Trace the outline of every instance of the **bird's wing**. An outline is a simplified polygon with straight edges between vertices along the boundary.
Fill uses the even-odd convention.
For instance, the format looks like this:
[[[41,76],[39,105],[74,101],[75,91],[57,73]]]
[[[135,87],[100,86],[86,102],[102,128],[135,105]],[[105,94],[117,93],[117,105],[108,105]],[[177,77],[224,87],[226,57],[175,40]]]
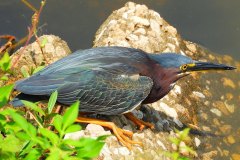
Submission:
[[[35,81],[35,79],[18,86],[17,89],[24,93],[28,94],[37,95],[41,94],[45,95],[56,90],[58,91],[58,102],[65,104],[71,104],[80,99],[80,111],[85,112],[91,112],[108,115],[112,115],[119,114],[130,111],[136,107],[147,97],[151,90],[153,83],[151,78],[143,76],[135,75],[130,75],[122,74],[118,75],[110,73],[99,71],[87,71],[81,72],[81,76],[77,75],[79,74],[69,76],[64,79],[51,79],[51,77],[42,76],[41,78]]]
[[[101,48],[86,50],[79,53],[75,53],[50,65],[43,70],[34,75],[29,78],[19,82],[16,84],[15,88],[23,93],[31,95],[49,95],[56,90],[59,92],[58,101],[65,104],[70,104],[79,99],[81,102],[80,110],[84,111],[108,114],[117,113],[123,113],[124,111],[128,111],[140,103],[147,97],[151,90],[153,83],[151,78],[138,75],[142,72],[140,70],[148,66],[145,65],[146,57],[144,53],[139,51],[140,50],[119,47],[105,48]]]
[[[126,74],[126,75],[139,74],[139,70],[132,65],[138,62],[144,62],[146,58],[145,54],[136,49],[120,47],[100,47],[76,52],[48,66],[41,71],[30,77],[24,80],[18,81],[15,85],[15,89],[20,91],[26,94],[39,95],[49,95],[63,85],[65,85],[68,83],[77,83],[81,80],[90,78],[94,75],[93,71],[100,71],[105,74],[105,72],[117,75]],[[92,74],[87,74],[88,72],[92,72]]]
[[[80,100],[81,105],[80,106],[80,111],[87,112],[92,112],[102,114],[108,114],[112,115],[127,112],[135,108],[147,97],[151,90],[153,84],[152,80],[148,77],[136,75],[129,76],[127,75],[115,75],[108,73],[103,73],[98,71],[93,73],[92,72],[84,73],[90,77],[88,74],[94,75],[89,79],[82,79],[82,81],[78,83],[68,83],[64,85],[58,89],[59,94],[58,97],[58,101],[64,104],[71,104],[77,100]]]

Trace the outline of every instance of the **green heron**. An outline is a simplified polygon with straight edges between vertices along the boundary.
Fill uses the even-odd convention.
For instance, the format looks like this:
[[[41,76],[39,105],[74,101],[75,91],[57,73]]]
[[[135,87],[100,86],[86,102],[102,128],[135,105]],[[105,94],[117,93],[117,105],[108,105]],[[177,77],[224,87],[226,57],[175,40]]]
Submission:
[[[211,70],[231,70],[236,68],[227,65],[196,61],[184,55],[172,53],[158,54],[150,54],[138,49],[121,47],[101,47],[78,51],[48,66],[41,71],[26,79],[18,81],[14,88],[22,93],[11,102],[15,106],[23,105],[20,101],[22,97],[29,98],[33,96],[50,96],[54,91],[58,90],[58,95],[57,102],[64,104],[69,105],[78,100],[81,100],[80,112],[87,112],[105,115],[113,115],[124,114],[142,128],[146,125],[152,128],[152,124],[139,120],[133,116],[130,112],[141,104],[146,104],[156,102],[167,94],[173,87],[176,81],[194,71]],[[111,128],[119,140],[125,145],[130,148],[132,144],[141,144],[131,140],[132,132],[123,130],[115,126],[114,123],[101,120],[79,117],[76,121],[78,122],[99,124],[105,127]]]

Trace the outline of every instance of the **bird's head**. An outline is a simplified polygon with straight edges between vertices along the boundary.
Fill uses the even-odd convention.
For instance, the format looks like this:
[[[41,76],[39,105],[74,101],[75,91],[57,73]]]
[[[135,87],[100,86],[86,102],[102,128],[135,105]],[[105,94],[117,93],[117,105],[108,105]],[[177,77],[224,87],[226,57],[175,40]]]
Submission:
[[[157,61],[160,65],[161,67],[166,68],[172,68],[178,70],[178,74],[187,73],[197,71],[219,70],[232,70],[237,68],[223,64],[220,64],[208,62],[204,62],[193,60],[189,57],[179,54],[169,53],[165,53],[167,54],[151,54],[150,57],[152,57],[153,60]]]

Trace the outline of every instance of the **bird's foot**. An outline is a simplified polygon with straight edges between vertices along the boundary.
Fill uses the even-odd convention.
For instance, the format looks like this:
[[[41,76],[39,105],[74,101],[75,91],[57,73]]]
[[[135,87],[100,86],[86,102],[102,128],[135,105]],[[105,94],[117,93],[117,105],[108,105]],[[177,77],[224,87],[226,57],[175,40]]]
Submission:
[[[76,119],[76,122],[85,123],[97,124],[107,128],[111,129],[120,142],[124,145],[129,149],[133,148],[132,147],[132,145],[137,144],[141,146],[144,145],[140,142],[131,140],[133,135],[134,134],[130,131],[124,130],[118,127],[112,122],[90,118],[82,117],[80,117]]]
[[[137,125],[141,131],[145,128],[145,126],[149,127],[150,129],[154,129],[154,124],[147,122],[141,120],[137,118],[133,115],[134,114],[130,112],[125,114],[124,114],[127,118]]]

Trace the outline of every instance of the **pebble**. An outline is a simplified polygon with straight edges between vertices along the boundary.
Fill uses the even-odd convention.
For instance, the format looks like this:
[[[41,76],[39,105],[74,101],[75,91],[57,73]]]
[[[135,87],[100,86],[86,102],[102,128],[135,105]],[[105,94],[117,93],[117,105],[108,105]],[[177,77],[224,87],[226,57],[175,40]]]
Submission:
[[[210,109],[211,112],[220,117],[222,116],[222,115],[221,111],[215,108]]]
[[[206,126],[202,126],[202,129],[205,131],[210,132],[212,130],[210,128]]]
[[[235,105],[231,104],[233,105],[228,104],[226,100],[225,103],[224,101],[225,106],[230,113],[234,113],[235,107]]]
[[[173,91],[174,92],[177,94],[181,94],[181,87],[179,85],[175,85]]]
[[[215,126],[220,126],[221,125],[218,119],[216,117],[215,119],[214,117],[213,122]]]
[[[200,139],[196,137],[194,138],[195,146],[198,147],[199,147],[199,146],[201,143]]]
[[[233,160],[240,160],[240,154],[239,153],[235,153],[231,155],[232,159]]]
[[[224,157],[225,156],[229,156],[229,151],[227,150],[223,150]]]
[[[132,21],[136,24],[140,24],[145,26],[149,26],[150,24],[148,20],[137,16],[133,16],[129,19]]]
[[[215,108],[220,110],[222,114],[223,113],[225,115],[229,115],[230,113],[227,108],[225,104],[221,101],[217,101],[213,103],[213,105]]]
[[[220,129],[222,133],[227,134],[229,134],[230,133],[232,128],[231,125],[225,125],[227,124],[220,126],[219,129]]]
[[[110,152],[109,148],[107,144],[105,144],[102,149],[100,155],[101,156],[105,157],[104,158],[104,160],[112,160],[111,154],[112,156],[111,150]]]
[[[202,154],[202,160],[211,160],[217,155],[218,151],[217,150],[213,150],[215,151],[212,151]]]
[[[120,154],[125,156],[130,154],[130,151],[125,147],[122,147],[118,148],[119,155]]]
[[[201,98],[206,98],[204,94],[200,92],[194,91],[193,90],[193,94],[198,97]]]
[[[230,144],[234,144],[235,142],[235,140],[233,136],[231,135],[230,134],[227,138],[227,142]]]
[[[167,149],[163,143],[159,140],[157,140],[157,144],[162,147],[163,150],[167,150]]]
[[[166,103],[160,102],[160,105],[159,106],[167,116],[169,116],[173,118],[176,118],[176,120],[178,116],[176,110],[173,108],[169,107]]]
[[[109,131],[105,131],[103,127],[99,125],[93,124],[88,124],[85,130],[86,131],[91,135],[91,136],[96,137],[104,135],[109,135],[112,133]]]
[[[142,34],[140,35],[145,35],[146,34],[146,30],[142,28],[138,28],[138,29],[134,31],[134,34],[138,35]]]
[[[157,22],[156,20],[150,19],[150,26],[152,30],[158,34],[160,34],[161,30],[160,31],[160,26]]]
[[[187,43],[187,48],[192,52],[196,52],[196,50],[197,50],[195,45],[191,43],[189,43],[188,45]]]
[[[232,93],[226,93],[226,96],[227,100],[232,100],[234,96],[233,95]]]
[[[234,90],[236,87],[236,86],[232,80],[228,78],[225,77],[221,79],[223,83],[224,86],[233,88]]]

